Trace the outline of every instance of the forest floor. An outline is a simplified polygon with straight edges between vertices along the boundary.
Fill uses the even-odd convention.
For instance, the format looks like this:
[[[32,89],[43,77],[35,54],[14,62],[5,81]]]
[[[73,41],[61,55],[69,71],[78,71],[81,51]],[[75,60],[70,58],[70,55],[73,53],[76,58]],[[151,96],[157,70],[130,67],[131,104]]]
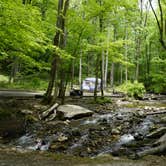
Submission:
[[[0,133],[5,133],[4,130],[7,130],[8,135],[3,138],[4,135],[0,135],[0,166],[55,166],[53,165],[62,166],[74,165],[83,166],[122,166],[120,165],[127,166],[165,166],[166,161],[165,154],[155,155],[151,155],[135,160],[130,159],[126,156],[122,155],[118,156],[114,156],[111,154],[106,154],[94,156],[95,157],[88,156],[88,151],[84,152],[84,156],[74,155],[73,154],[74,151],[70,153],[67,148],[63,151],[66,153],[59,153],[55,151],[54,153],[47,151],[48,152],[38,151],[28,151],[20,150],[11,146],[11,139],[7,138],[11,136],[18,137],[24,135],[23,126],[24,121],[22,119],[22,115],[18,116],[18,112],[25,110],[34,111],[36,115],[47,108],[49,106],[41,105],[41,99],[24,99],[4,98],[6,99],[0,98]],[[116,109],[114,104],[95,104],[92,98],[82,97],[84,98],[67,98],[65,103],[72,104],[76,104],[85,107],[94,111],[98,115],[109,114],[114,109]],[[143,108],[145,103],[141,101],[135,101],[135,103],[131,105],[131,102],[126,101],[122,102],[122,99],[114,98],[113,101],[120,102],[120,104],[128,103],[128,107],[138,107],[138,105]],[[100,131],[100,128],[103,128],[103,122],[100,124],[94,124],[95,128],[91,126],[91,137],[93,140],[97,133],[101,134],[104,131]],[[146,106],[166,107],[166,101],[162,102],[154,101],[153,103],[148,101]],[[36,121],[35,118],[28,115],[27,118],[31,121]],[[105,130],[109,132],[109,125],[104,123]],[[68,132],[68,131],[72,126],[68,125],[63,133]],[[88,144],[92,143],[89,141],[85,146],[89,146],[93,151],[93,146]],[[107,138],[103,138],[104,143],[109,143],[109,139],[108,141]],[[85,128],[80,133],[86,133]],[[55,129],[49,128],[50,131],[56,130],[56,126]],[[11,120],[9,112],[12,113],[12,118]],[[101,138],[98,138],[98,143],[102,143],[99,140]],[[127,106],[123,105],[120,107],[123,108]],[[83,148],[81,151],[84,151],[84,147]],[[88,119],[89,122],[92,119]],[[44,126],[47,124],[44,122]],[[95,127],[99,125],[98,128]],[[14,112],[15,118],[13,115]],[[116,129],[116,126],[113,127]]]

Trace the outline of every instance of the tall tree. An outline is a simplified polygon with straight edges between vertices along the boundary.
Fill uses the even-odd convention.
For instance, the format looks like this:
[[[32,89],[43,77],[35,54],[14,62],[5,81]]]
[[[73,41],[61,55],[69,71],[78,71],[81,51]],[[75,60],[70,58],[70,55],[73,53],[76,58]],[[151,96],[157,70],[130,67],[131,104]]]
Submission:
[[[152,4],[152,0],[149,0],[150,5],[156,20],[159,31],[160,38],[159,40],[163,48],[166,50],[166,13],[165,11],[166,7],[166,3],[163,3],[163,7],[160,0],[156,1],[158,2],[159,13],[159,17],[157,14]]]
[[[65,22],[67,10],[69,6],[69,0],[59,0],[58,3],[58,13],[56,25],[57,30],[56,34],[54,38],[54,43],[53,43],[55,47],[57,47],[61,49],[63,49],[65,45]],[[59,60],[60,62],[60,57],[56,51],[53,53],[55,54],[51,65],[50,78],[48,86],[46,93],[46,99],[47,101],[51,101],[51,97],[53,89],[53,87],[57,88],[57,84],[55,84],[55,80],[57,72],[58,65],[57,67]]]

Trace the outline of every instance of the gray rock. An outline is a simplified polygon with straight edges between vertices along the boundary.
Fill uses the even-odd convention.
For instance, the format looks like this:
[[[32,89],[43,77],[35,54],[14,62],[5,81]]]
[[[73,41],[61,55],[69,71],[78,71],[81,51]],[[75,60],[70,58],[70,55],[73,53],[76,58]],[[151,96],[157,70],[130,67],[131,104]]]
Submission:
[[[60,134],[58,138],[59,143],[60,142],[63,142],[68,140],[68,137],[62,134]]]
[[[84,117],[90,116],[94,113],[92,111],[82,107],[75,105],[62,105],[58,107],[57,110],[57,117],[59,117],[61,119],[76,119]]]
[[[117,133],[117,135],[120,134],[120,130],[116,128],[113,128],[111,132],[111,133],[116,135]]]

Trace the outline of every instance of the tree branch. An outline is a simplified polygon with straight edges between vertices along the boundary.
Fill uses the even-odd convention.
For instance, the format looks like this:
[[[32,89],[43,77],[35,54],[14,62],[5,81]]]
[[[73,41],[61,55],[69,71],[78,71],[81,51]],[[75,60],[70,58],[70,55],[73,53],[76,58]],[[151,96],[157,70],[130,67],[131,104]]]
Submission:
[[[158,18],[156,13],[152,5],[152,0],[149,0],[150,5],[154,15],[157,22],[158,27],[160,35],[160,42],[164,49],[166,50],[166,44],[163,39],[163,13],[160,0],[158,0],[158,4],[159,6],[161,23],[159,22],[159,18]]]

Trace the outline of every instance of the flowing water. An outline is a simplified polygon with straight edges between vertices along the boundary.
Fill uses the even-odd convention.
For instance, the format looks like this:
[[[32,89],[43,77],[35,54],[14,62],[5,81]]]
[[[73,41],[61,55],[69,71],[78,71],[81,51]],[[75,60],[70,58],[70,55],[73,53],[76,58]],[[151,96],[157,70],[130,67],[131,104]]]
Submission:
[[[24,149],[35,150],[49,150],[50,146],[58,146],[52,150],[56,152],[61,152],[67,154],[72,154],[80,156],[96,156],[109,153],[117,155],[123,155],[127,154],[135,153],[135,148],[134,150],[129,147],[124,146],[134,142],[136,142],[144,139],[146,136],[154,126],[158,118],[152,116],[148,116],[143,118],[137,118],[131,110],[124,109],[126,111],[114,112],[102,115],[95,115],[90,118],[86,118],[79,120],[73,120],[70,124],[66,125],[62,124],[58,129],[58,132],[53,131],[51,135],[47,129],[41,132],[39,137],[38,132],[29,134],[24,135],[18,139],[10,143],[16,146]],[[142,146],[136,148],[137,151],[141,150],[145,146],[143,143]],[[135,119],[137,120],[135,123]]]
[[[14,147],[18,149],[26,150],[27,152],[40,151],[48,151],[57,154],[57,153],[64,154],[71,154],[77,156],[85,157],[89,157],[93,158],[98,156],[102,156],[107,154],[111,154],[115,156],[121,156],[130,155],[142,150],[150,148],[153,141],[146,137],[155,127],[165,126],[165,123],[160,122],[162,115],[153,116],[153,115],[146,116],[138,114],[137,112],[139,105],[136,107],[132,108],[125,106],[123,106],[114,111],[102,114],[95,114],[91,117],[68,121],[70,122],[59,121],[56,123],[36,122],[31,128],[26,130],[27,133],[18,138],[12,140],[8,145]]]

